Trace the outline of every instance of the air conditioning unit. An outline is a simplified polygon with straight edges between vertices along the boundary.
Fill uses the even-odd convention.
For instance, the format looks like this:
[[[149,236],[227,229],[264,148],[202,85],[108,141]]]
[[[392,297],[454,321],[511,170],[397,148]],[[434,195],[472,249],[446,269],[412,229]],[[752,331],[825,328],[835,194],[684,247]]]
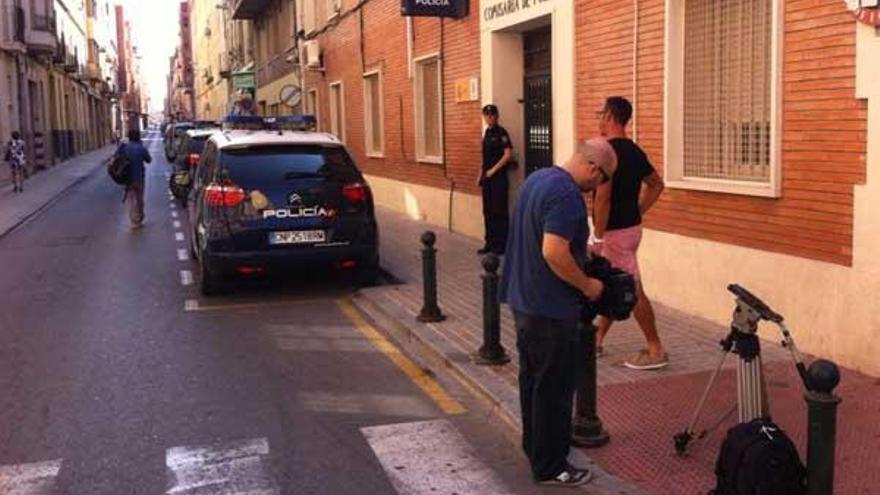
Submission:
[[[322,66],[320,52],[320,47],[317,40],[309,40],[304,42],[305,59],[307,68],[321,68]]]

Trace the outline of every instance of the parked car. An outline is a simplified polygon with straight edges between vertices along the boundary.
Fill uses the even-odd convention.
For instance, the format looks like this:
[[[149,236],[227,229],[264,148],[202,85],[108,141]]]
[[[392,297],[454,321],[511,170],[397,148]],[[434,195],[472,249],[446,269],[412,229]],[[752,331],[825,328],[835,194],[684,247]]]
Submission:
[[[202,152],[209,137],[221,130],[217,128],[196,128],[185,132],[175,153],[174,171],[169,181],[169,187],[173,195],[179,200],[185,204],[195,173]]]
[[[198,265],[200,288],[205,295],[212,295],[227,288],[231,278],[316,267],[351,270],[362,284],[373,284],[379,276],[379,232],[370,188],[343,143],[332,135],[302,130],[238,130],[215,133],[208,139],[197,167],[192,189],[188,199],[188,211],[192,228],[190,249]]]
[[[170,162],[175,162],[177,155],[177,150],[180,144],[180,141],[185,132],[194,128],[195,128],[195,124],[191,122],[178,122],[169,125],[166,129],[164,136],[164,147],[166,159]]]

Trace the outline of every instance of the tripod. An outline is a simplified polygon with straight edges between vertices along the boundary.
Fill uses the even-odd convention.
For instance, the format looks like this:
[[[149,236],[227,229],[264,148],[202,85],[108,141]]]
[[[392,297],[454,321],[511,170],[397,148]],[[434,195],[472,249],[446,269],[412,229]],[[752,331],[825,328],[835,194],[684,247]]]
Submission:
[[[757,418],[769,416],[767,395],[760,353],[760,342],[757,336],[758,323],[762,320],[770,321],[779,327],[783,336],[782,346],[790,351],[800,377],[806,389],[811,390],[803,360],[785,324],[782,316],[771,309],[762,301],[744,288],[736,284],[730,284],[727,289],[736,296],[736,307],[733,312],[730,333],[720,342],[721,352],[718,364],[710,377],[687,428],[673,437],[676,453],[684,456],[691,441],[701,439],[724,422],[734,411],[738,412],[739,422],[747,422]],[[709,395],[720,373],[726,358],[729,353],[738,354],[737,371],[737,404],[724,415],[711,427],[698,432],[695,430]]]

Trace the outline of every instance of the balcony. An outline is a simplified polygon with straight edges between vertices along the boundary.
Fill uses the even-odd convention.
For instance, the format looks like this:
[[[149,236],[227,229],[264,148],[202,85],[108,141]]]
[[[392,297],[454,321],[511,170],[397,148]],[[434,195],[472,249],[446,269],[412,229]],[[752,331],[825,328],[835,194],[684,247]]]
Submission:
[[[267,63],[257,69],[256,74],[257,86],[261,87],[270,83],[282,77],[291,73],[295,70],[296,65],[288,61],[289,51],[285,51],[275,56]]]
[[[103,82],[102,74],[101,70],[97,63],[90,62],[86,66],[85,75],[88,80],[96,82]]]
[[[31,28],[26,30],[25,40],[27,45],[28,52],[35,55],[54,55],[58,47],[58,41],[55,34],[56,26],[56,21],[54,16],[31,15]]]
[[[262,17],[267,7],[271,2],[271,0],[237,0],[234,2],[233,13],[233,19],[240,20],[252,20]]]
[[[25,12],[21,7],[3,6],[0,10],[0,49],[22,52],[25,52]]]

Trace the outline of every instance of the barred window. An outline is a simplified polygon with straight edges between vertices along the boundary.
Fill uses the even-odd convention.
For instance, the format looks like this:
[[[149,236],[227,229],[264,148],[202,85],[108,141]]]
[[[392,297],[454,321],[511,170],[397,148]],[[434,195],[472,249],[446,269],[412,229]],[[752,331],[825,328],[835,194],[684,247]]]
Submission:
[[[440,80],[440,61],[438,57],[432,56],[416,61],[415,67],[416,118],[417,156],[418,160],[437,162],[442,161],[442,119],[441,102],[442,94]]]
[[[669,0],[670,10],[667,22],[667,44],[668,62],[666,128],[667,150],[667,180],[670,186],[769,196],[778,196],[778,133],[781,29],[778,22],[781,0]]]
[[[379,72],[375,72],[364,75],[364,97],[365,113],[364,111],[366,148],[368,155],[380,156],[383,152],[383,129],[382,106],[382,97],[381,76]]]
[[[685,16],[684,119],[684,176],[689,177],[726,179],[767,182],[770,178],[771,22],[772,0],[687,0]]]
[[[331,133],[344,142],[345,140],[345,129],[344,96],[342,82],[335,82],[330,85],[330,102],[331,124],[330,129]]]

